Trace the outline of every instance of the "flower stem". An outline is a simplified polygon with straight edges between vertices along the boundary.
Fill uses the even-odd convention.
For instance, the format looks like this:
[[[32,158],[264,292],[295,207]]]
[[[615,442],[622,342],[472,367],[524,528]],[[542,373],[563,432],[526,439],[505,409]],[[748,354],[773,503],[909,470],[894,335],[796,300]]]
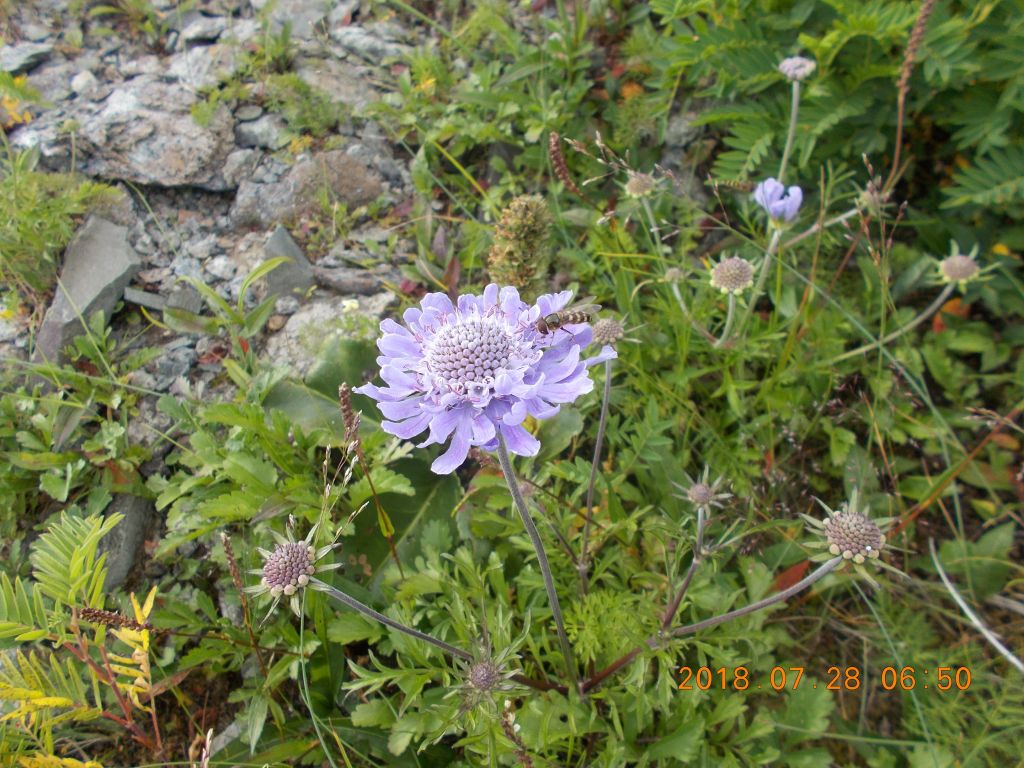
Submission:
[[[815,570],[796,583],[786,589],[743,607],[696,623],[677,628],[671,631],[671,637],[680,637],[707,629],[740,617],[759,611],[776,603],[784,601],[807,588],[831,572],[843,562],[843,556],[837,556],[824,563]]]
[[[575,685],[577,678],[574,657],[565,631],[563,618],[548,559],[537,528],[530,515],[514,474],[504,438],[499,428],[497,432],[497,452],[500,464],[515,505],[534,547],[542,574],[566,666],[570,678]]]
[[[843,558],[838,556],[824,563],[797,583],[786,589],[736,610],[692,624],[677,628],[668,633],[669,637],[680,637],[704,630],[763,609],[779,602],[786,600],[805,589],[831,572],[843,562]],[[662,632],[653,636],[583,682],[580,687],[584,693],[590,692],[612,674],[633,660],[646,648],[657,649],[666,635]]]
[[[588,551],[593,505],[593,497],[603,444],[609,407],[611,387],[612,359],[604,362],[604,387],[597,435],[591,470],[586,497],[585,507],[586,511],[582,537],[581,555],[578,563],[581,585],[581,594],[586,596],[589,584],[588,575],[589,562]]]
[[[696,542],[691,563],[686,573],[680,588],[664,613],[662,619],[662,630],[667,631],[673,622],[679,607],[688,589],[697,569],[702,562],[704,551],[704,540],[705,516],[703,507],[699,507],[697,511],[697,523]]]
[[[736,299],[734,294],[731,291],[728,296],[728,305],[726,321],[724,327],[718,340],[715,342],[714,347],[718,348],[727,342],[734,318]]]
[[[695,318],[690,315],[687,305],[679,289],[678,283],[674,281],[670,283],[671,290],[685,318],[689,320],[693,328],[712,344],[716,344],[718,340],[713,334],[702,326]]]
[[[311,579],[310,583],[316,589],[323,592],[348,607],[368,617],[402,633],[422,640],[440,649],[454,657],[467,661],[473,661],[471,654],[421,631],[414,629],[384,615],[334,587],[323,582],[318,579]]]
[[[875,341],[844,353],[833,358],[824,365],[829,367],[839,362],[883,346],[917,327],[942,307],[956,286],[949,284],[943,290],[930,305],[911,321],[902,327]]]
[[[781,228],[775,227],[765,254],[758,277],[757,281],[741,319],[737,326],[737,334],[742,333],[764,289],[771,263],[779,248],[781,236]]]
[[[777,177],[779,184],[783,182],[784,175],[791,152],[795,137],[800,99],[800,83],[797,79],[792,82],[792,91],[790,120],[784,150]]]

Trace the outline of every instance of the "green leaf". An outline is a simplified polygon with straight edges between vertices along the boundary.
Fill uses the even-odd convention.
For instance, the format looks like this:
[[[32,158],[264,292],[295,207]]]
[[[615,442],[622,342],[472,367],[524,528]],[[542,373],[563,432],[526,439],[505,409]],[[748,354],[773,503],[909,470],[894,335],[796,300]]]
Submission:
[[[372,644],[377,642],[384,634],[382,626],[378,622],[372,621],[356,613],[346,612],[338,615],[331,619],[327,628],[327,636],[330,641],[344,645],[361,641],[366,641]]]
[[[683,764],[696,758],[704,739],[705,727],[704,719],[700,716],[687,720],[678,726],[676,730],[653,745],[647,752],[647,757],[654,759],[670,759]]]
[[[961,539],[943,541],[939,549],[939,559],[947,574],[965,576],[966,584],[957,585],[961,591],[970,590],[979,602],[1000,591],[1005,584],[1010,571],[1009,553],[1013,543],[1015,523],[1009,522],[987,532],[975,542]]]
[[[254,752],[265,725],[268,710],[268,706],[266,701],[261,695],[251,701],[247,714],[247,740],[250,746],[250,751]]]

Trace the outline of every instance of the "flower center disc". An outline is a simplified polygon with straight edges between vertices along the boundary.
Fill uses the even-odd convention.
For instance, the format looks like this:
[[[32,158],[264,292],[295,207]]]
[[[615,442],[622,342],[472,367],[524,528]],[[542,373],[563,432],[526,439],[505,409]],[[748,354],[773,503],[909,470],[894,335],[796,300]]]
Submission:
[[[437,331],[425,356],[426,365],[430,372],[443,380],[450,388],[463,391],[467,388],[491,383],[499,370],[507,367],[514,344],[508,331],[497,324],[484,320],[474,319],[443,327]]]

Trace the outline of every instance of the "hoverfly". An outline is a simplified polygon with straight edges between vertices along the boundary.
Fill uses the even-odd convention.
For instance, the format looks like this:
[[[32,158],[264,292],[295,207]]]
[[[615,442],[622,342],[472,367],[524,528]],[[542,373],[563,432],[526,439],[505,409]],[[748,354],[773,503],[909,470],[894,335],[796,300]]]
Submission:
[[[595,314],[601,309],[601,305],[592,302],[593,296],[586,298],[559,311],[548,314],[537,321],[535,326],[537,331],[542,334],[552,333],[565,325],[578,324],[590,322]]]

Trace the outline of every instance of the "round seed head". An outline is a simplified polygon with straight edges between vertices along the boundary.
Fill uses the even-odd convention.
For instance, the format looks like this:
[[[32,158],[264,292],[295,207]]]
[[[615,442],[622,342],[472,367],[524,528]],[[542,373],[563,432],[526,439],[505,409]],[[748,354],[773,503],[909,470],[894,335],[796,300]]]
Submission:
[[[630,196],[639,197],[649,194],[655,187],[656,183],[654,177],[649,174],[636,172],[630,172],[628,180],[625,185],[625,190]]]
[[[751,286],[753,281],[753,270],[749,262],[737,256],[724,259],[713,268],[711,276],[711,285],[722,292],[737,294]]]
[[[858,564],[864,562],[866,558],[877,558],[884,543],[884,536],[877,524],[861,513],[844,508],[824,521],[824,530],[830,553],[839,555]]]
[[[613,344],[624,337],[624,328],[620,322],[611,318],[601,318],[593,324],[593,342],[600,345]]]
[[[266,560],[262,573],[262,581],[269,589],[271,595],[276,598],[282,595],[291,596],[309,583],[310,577],[316,572],[315,563],[316,549],[304,542],[288,542],[278,546]]]
[[[669,282],[677,282],[682,280],[684,276],[683,271],[677,267],[671,267],[665,271],[664,279]]]
[[[964,282],[971,279],[978,274],[979,270],[977,262],[969,256],[962,254],[956,253],[943,260],[940,264],[940,270],[945,279],[951,282]]]
[[[687,492],[688,499],[694,504],[698,506],[706,506],[712,503],[715,499],[715,493],[714,488],[703,482],[697,482],[692,485]]]
[[[778,70],[790,81],[802,81],[811,75],[816,68],[816,61],[799,56],[785,58],[778,66]]]

